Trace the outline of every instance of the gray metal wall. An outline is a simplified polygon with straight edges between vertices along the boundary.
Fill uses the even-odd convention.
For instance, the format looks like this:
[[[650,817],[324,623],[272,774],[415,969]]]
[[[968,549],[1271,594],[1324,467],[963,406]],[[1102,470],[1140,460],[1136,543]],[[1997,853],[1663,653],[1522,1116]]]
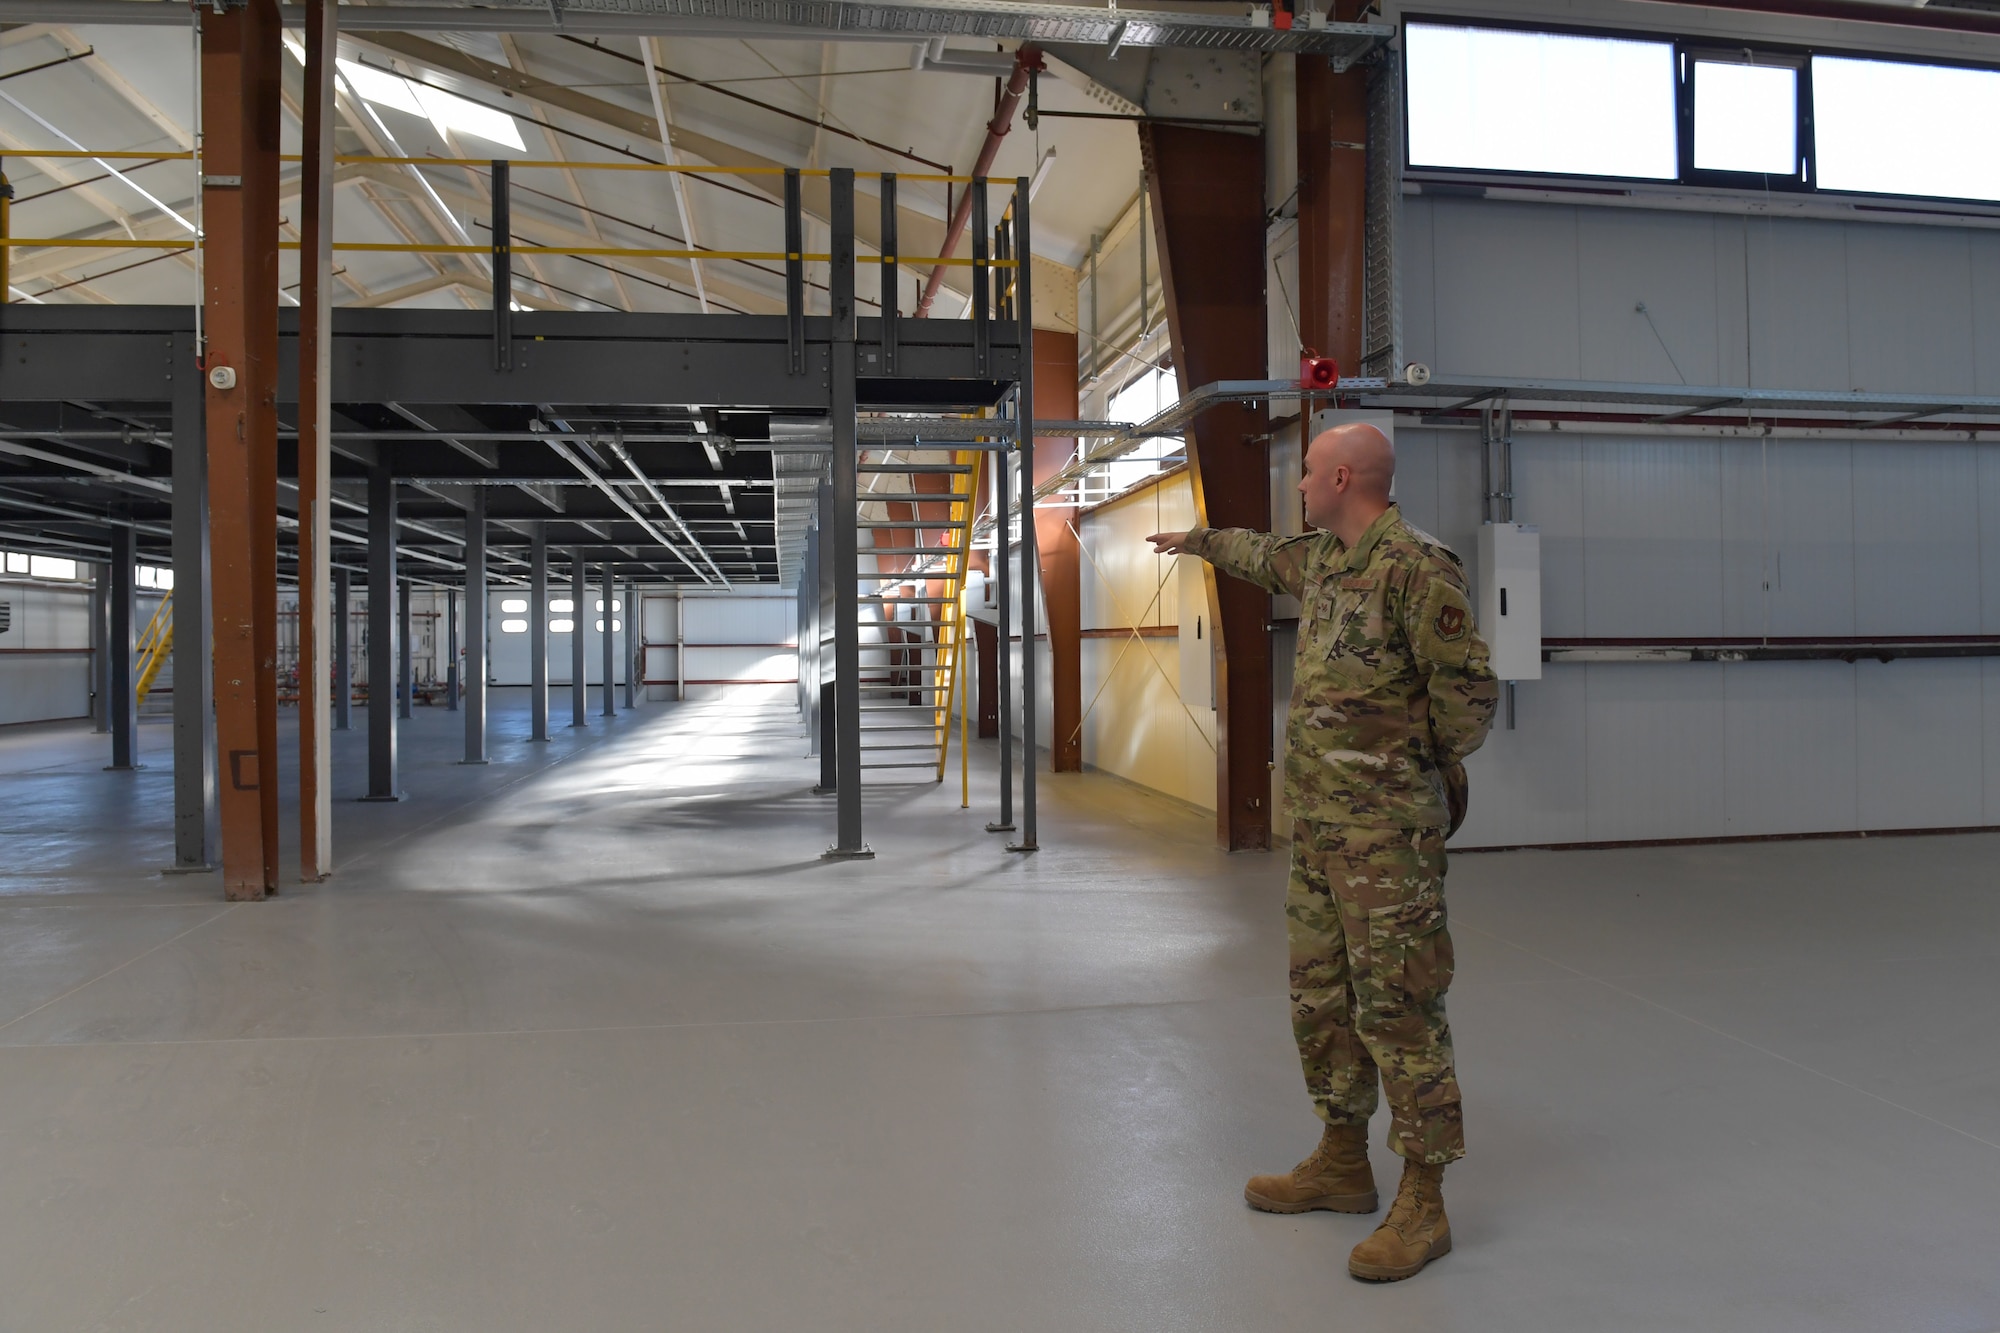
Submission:
[[[2000,394],[2000,232],[1412,197],[1405,204],[1403,292],[1408,354],[1448,377],[1505,376],[1976,394]],[[1517,432],[1515,518],[1543,529],[1545,634],[1552,638],[2000,635],[2000,443],[1652,438]],[[1518,686],[1518,730],[1497,733],[1474,761],[1475,801],[1458,846],[2000,824],[2000,660],[1922,662],[1550,665],[1547,679]],[[1475,437],[1463,431],[1399,430],[1399,496],[1411,518],[1467,553],[1473,550],[1480,486]]]

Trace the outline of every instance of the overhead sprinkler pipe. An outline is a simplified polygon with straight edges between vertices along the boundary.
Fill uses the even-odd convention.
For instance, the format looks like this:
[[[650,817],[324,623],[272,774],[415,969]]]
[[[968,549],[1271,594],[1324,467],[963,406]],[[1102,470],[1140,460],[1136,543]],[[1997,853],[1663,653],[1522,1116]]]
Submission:
[[[987,129],[987,136],[970,174],[975,178],[987,176],[1021,102],[1028,90],[1033,73],[1042,67],[1042,51],[1034,44],[1024,44],[1018,49],[1009,81]],[[973,188],[969,186],[961,195],[954,209],[940,252],[941,259],[928,278],[916,309],[917,317],[926,317],[943,282],[948,265],[943,261],[951,258],[968,225],[971,213]]]

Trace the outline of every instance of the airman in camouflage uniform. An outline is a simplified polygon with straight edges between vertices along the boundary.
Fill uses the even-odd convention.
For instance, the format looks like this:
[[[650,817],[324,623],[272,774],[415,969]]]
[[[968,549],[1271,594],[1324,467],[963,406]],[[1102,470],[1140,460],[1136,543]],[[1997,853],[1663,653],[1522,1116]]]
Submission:
[[[1288,1175],[1253,1177],[1245,1199],[1265,1211],[1374,1211],[1377,1199],[1366,1153],[1366,1127],[1377,1105],[1378,1069],[1392,1112],[1391,1146],[1407,1162],[1403,1187],[1386,1223],[1349,1261],[1357,1278],[1407,1278],[1451,1246],[1439,1191],[1442,1166],[1464,1155],[1460,1099],[1444,1002],[1454,967],[1444,901],[1445,839],[1464,815],[1464,759],[1487,735],[1499,693],[1485,644],[1476,631],[1460,561],[1450,549],[1406,522],[1388,498],[1394,449],[1375,427],[1350,424],[1314,439],[1301,484],[1308,518],[1323,530],[1299,537],[1206,528],[1155,537],[1156,548],[1199,555],[1223,572],[1299,599],[1301,607],[1285,755],[1286,797],[1295,819],[1287,908],[1295,1034],[1309,1091],[1326,1126],[1321,1148]]]

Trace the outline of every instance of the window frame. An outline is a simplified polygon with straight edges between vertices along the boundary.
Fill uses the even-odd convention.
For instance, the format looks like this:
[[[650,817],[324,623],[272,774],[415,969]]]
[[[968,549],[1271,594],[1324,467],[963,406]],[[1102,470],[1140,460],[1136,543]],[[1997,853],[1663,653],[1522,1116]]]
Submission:
[[[1705,41],[1676,43],[1680,184],[1764,192],[1811,193],[1816,191],[1817,168],[1810,51],[1782,49],[1768,44],[1725,46]],[[1794,99],[1795,133],[1794,153],[1799,168],[1784,177],[1759,173],[1697,168],[1695,161],[1696,65],[1700,63],[1741,64],[1792,68],[1795,72]]]
[[[1686,35],[1655,30],[1411,11],[1402,14],[1396,58],[1402,62],[1402,168],[1414,180],[1550,189],[1574,193],[1691,190],[1732,195],[1816,197],[1836,202],[1902,201],[1917,205],[1952,205],[1982,209],[2000,209],[2000,201],[1960,195],[1930,195],[1829,189],[1819,185],[1812,63],[1814,56],[1929,67],[1965,69],[2000,75],[2000,63],[1938,55],[1919,56],[1851,47]],[[1411,159],[1407,29],[1411,24],[1530,32],[1670,44],[1676,59],[1675,108],[1679,174],[1676,179],[1522,171],[1497,167],[1451,167],[1416,164]],[[1751,173],[1698,170],[1693,166],[1694,63],[1743,54],[1755,57],[1755,63],[1786,64],[1797,68],[1797,149],[1803,163],[1802,176],[1782,178]]]

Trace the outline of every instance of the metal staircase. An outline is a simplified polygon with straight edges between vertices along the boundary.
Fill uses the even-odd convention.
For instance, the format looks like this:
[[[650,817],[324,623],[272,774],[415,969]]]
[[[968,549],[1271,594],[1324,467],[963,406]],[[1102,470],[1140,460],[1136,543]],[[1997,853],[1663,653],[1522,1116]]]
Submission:
[[[857,527],[863,535],[861,554],[877,567],[858,575],[863,632],[879,636],[879,643],[864,643],[860,677],[860,768],[865,771],[900,771],[907,781],[943,781],[954,709],[960,702],[965,627],[963,605],[975,498],[983,451],[920,448],[886,450],[879,459],[858,464]]]
[[[172,608],[172,594],[169,590],[164,596],[140,637],[135,649],[138,657],[138,668],[135,691],[137,707],[144,709],[148,695],[162,670],[171,659],[174,635]]]

